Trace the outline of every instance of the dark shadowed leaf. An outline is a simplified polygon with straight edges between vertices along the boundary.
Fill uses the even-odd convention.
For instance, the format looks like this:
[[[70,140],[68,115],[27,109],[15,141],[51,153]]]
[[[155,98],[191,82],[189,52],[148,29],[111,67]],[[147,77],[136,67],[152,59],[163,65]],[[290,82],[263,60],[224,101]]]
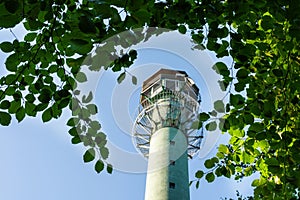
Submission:
[[[199,114],[198,119],[201,121],[206,121],[211,117],[206,113],[203,112]]]
[[[184,25],[180,25],[178,28],[178,30],[181,34],[185,34],[187,30],[185,26]]]
[[[215,165],[214,161],[211,159],[209,159],[204,162],[205,167],[209,169],[214,167]]]
[[[10,102],[7,100],[5,100],[0,103],[0,108],[3,109],[8,109],[10,106]]]
[[[204,173],[203,171],[199,170],[195,173],[195,177],[200,179],[201,178],[203,177]]]
[[[113,170],[113,168],[111,164],[107,164],[107,172],[110,174],[112,174]]]
[[[229,76],[230,74],[230,72],[227,67],[223,62],[217,62],[213,67],[214,70],[219,74],[225,76]]]
[[[25,117],[25,109],[22,107],[20,107],[16,113],[16,119],[19,121],[17,122],[21,122]]]
[[[119,84],[124,80],[126,76],[126,72],[122,72],[117,79],[117,81]]]
[[[52,110],[53,109],[49,108],[45,110],[42,115],[42,120],[43,122],[47,122],[51,120],[52,118]]]
[[[98,174],[99,173],[102,171],[103,171],[104,167],[104,164],[102,160],[98,160],[95,164],[95,170]]]
[[[3,52],[8,53],[13,51],[14,49],[14,47],[12,43],[8,42],[3,42],[0,44],[0,48]]]
[[[95,156],[95,150],[92,148],[91,148],[87,150],[83,156],[84,163],[85,162],[92,162],[90,161],[94,160]]]
[[[11,115],[5,112],[0,111],[0,124],[4,126],[8,126],[10,124],[11,120]]]
[[[215,176],[213,172],[209,172],[211,173],[206,174],[205,178],[207,181],[209,183],[213,182],[215,178]]]
[[[196,189],[200,188],[199,187],[199,185],[200,181],[197,181],[196,184]]]

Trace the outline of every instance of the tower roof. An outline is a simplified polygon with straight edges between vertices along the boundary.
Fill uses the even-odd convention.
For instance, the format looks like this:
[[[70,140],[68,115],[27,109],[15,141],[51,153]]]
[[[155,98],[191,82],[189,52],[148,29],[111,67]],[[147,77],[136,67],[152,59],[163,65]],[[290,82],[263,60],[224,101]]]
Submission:
[[[195,93],[198,94],[199,92],[199,88],[195,85],[194,81],[190,78],[186,72],[181,70],[176,70],[166,69],[162,68],[155,73],[143,82],[143,87],[142,92],[144,91],[150,86],[158,80],[161,79],[165,79],[163,78],[178,80],[183,81],[187,80],[188,84],[192,87]]]

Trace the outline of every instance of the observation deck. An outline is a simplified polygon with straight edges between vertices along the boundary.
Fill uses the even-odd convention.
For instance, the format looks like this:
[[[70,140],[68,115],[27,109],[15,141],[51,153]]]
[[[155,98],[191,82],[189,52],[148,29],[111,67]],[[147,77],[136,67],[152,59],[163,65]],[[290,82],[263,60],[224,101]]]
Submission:
[[[196,121],[201,100],[199,93],[199,89],[191,78],[183,71],[165,69],[161,69],[146,80],[143,83],[140,99],[139,113],[133,126],[134,142],[139,150],[147,159],[149,155],[150,141],[153,134],[160,129],[166,127],[172,127],[181,131],[185,136],[188,144],[187,151],[189,157],[191,158],[199,151],[203,135],[203,131],[192,129],[192,123]]]

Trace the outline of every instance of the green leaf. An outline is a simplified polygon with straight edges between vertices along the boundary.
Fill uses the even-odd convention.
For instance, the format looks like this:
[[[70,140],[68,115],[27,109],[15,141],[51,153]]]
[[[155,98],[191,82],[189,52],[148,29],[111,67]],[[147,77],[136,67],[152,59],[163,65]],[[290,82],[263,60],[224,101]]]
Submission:
[[[77,135],[78,136],[74,136],[71,141],[73,145],[74,144],[78,144],[82,142],[81,138]]]
[[[42,116],[42,120],[43,122],[47,122],[51,120],[52,118],[52,111],[51,107],[47,109],[43,112]]]
[[[273,157],[266,159],[265,162],[267,165],[272,166],[279,166],[279,163],[277,159]]]
[[[215,131],[217,127],[217,123],[215,121],[213,121],[209,123],[204,127],[209,131]]]
[[[260,185],[260,183],[259,179],[254,179],[256,180],[253,180],[251,185],[252,187],[256,187]]]
[[[101,157],[104,159],[107,159],[109,154],[109,152],[107,148],[105,147],[101,147],[100,150]]]
[[[10,1],[5,1],[5,7],[7,10],[9,12],[13,14],[14,13],[18,10],[19,6],[19,1],[17,0],[8,0]]]
[[[92,20],[86,16],[81,16],[80,19],[80,21],[78,25],[80,30],[84,33],[89,33],[87,34],[91,33],[94,34],[92,33],[96,33],[96,28]]]
[[[187,30],[185,26],[186,25],[181,25],[178,27],[178,31],[182,34],[185,34]]]
[[[250,113],[246,113],[243,115],[245,124],[252,124],[254,121],[254,116]]]
[[[25,111],[28,116],[36,116],[37,113],[35,109],[36,107],[34,104],[27,101],[25,104]]]
[[[223,144],[220,144],[218,148],[218,151],[222,153],[227,154],[229,153],[229,150],[227,146]]]
[[[239,94],[234,94],[236,95],[230,94],[230,104],[235,107],[241,107],[244,103],[245,100],[244,97]]]
[[[51,94],[52,92],[48,89],[43,89],[40,93],[39,97],[38,98],[41,103],[49,103],[49,102],[51,99],[52,94]]]
[[[89,123],[90,127],[96,130],[99,130],[101,127],[100,123],[97,121],[93,121]]]
[[[224,104],[222,100],[218,100],[214,102],[214,108],[217,112],[222,113],[226,112],[225,111],[225,109]]]
[[[20,63],[19,59],[19,55],[16,53],[12,54],[6,59],[5,65],[6,63],[6,68],[8,71],[15,72],[17,71],[18,64]]]
[[[104,167],[104,164],[102,160],[98,160],[95,165],[95,170],[98,174],[99,173],[102,171],[103,171]]]
[[[209,115],[216,117],[218,113],[214,110],[208,113],[211,114]]]
[[[191,126],[191,129],[200,129],[202,127],[203,123],[200,121],[197,120],[193,121],[193,122]]]
[[[203,112],[198,115],[198,119],[203,122],[208,120],[210,118],[209,114]]]
[[[236,77],[239,78],[244,79],[242,78],[247,78],[248,76],[248,70],[244,69],[245,68],[240,68],[237,72]]]
[[[0,48],[3,52],[8,53],[13,51],[14,49],[14,47],[12,43],[6,41],[4,42],[3,42],[0,44]]]
[[[215,176],[213,172],[209,172],[211,173],[206,174],[205,178],[209,184],[210,183],[213,182],[215,180]]]
[[[199,170],[195,173],[195,177],[200,179],[201,178],[203,177],[204,173],[203,171]]]
[[[112,174],[113,169],[111,164],[107,164],[107,172],[110,174]]]
[[[215,165],[214,161],[211,159],[209,159],[205,161],[204,164],[206,168],[210,169],[214,167]]]
[[[199,187],[199,181],[197,181],[196,184],[196,189],[200,188]]]
[[[25,117],[25,109],[22,107],[21,107],[17,110],[16,115],[16,119],[19,121],[17,122],[21,122]]]
[[[68,132],[71,136],[78,136],[78,131],[76,127],[72,127]],[[72,121],[73,121],[73,120],[72,119]]]
[[[229,131],[230,135],[234,136],[238,138],[240,138],[245,136],[245,134],[244,130],[236,129],[230,129]]]
[[[137,20],[138,20],[139,24],[145,25],[144,24],[149,21],[150,17],[150,13],[145,9],[141,9],[137,11],[132,14],[133,17]]]
[[[137,85],[137,80],[136,76],[132,76],[132,83],[135,85]]]
[[[124,80],[126,76],[126,72],[122,72],[117,79],[117,81],[119,84]]]
[[[71,118],[67,121],[67,125],[72,127],[78,124],[79,120],[79,118]]]
[[[12,84],[16,82],[17,76],[14,74],[8,74],[5,78],[5,83],[8,85]]]
[[[271,16],[267,15],[266,15],[264,16],[263,16],[262,20],[261,25],[264,30],[273,29],[274,27],[273,22],[273,18]]]
[[[92,43],[86,40],[80,39],[72,39],[70,42],[70,49],[73,51],[77,52],[79,54],[84,55],[88,53],[92,50],[93,46]]]
[[[256,122],[251,125],[250,126],[248,130],[249,131],[260,132],[264,130],[264,126],[260,123]]]
[[[82,83],[87,81],[87,76],[82,72],[78,72],[75,78],[78,82]]]
[[[129,53],[128,53],[132,61],[136,59],[137,57],[137,51],[135,50],[130,50]]]
[[[90,104],[86,106],[89,111],[92,115],[94,115],[98,113],[97,106],[94,104]]]
[[[95,141],[98,147],[102,148],[107,143],[106,136],[103,132],[98,132],[96,138],[95,136]]]
[[[11,120],[11,115],[5,112],[0,111],[0,124],[3,126],[8,126],[10,124]]]
[[[27,94],[25,97],[25,98],[28,102],[33,103],[35,100],[35,96],[32,94]]]
[[[58,104],[58,110],[61,110],[69,105],[70,101],[70,99],[69,98],[65,98],[57,102]]]
[[[227,67],[223,62],[217,62],[213,67],[214,70],[219,74],[223,76],[224,76],[228,77],[230,74],[230,72]]]
[[[16,113],[19,108],[21,107],[21,101],[19,100],[15,101],[12,101],[10,105],[9,110],[8,110],[10,114],[15,113]]]
[[[95,150],[92,148],[91,148],[87,150],[83,156],[84,163],[85,162],[90,162],[94,160],[95,156]]]
[[[273,69],[272,72],[275,76],[280,77],[284,76],[283,75],[283,71],[280,69]]]
[[[29,33],[24,37],[24,40],[29,42],[34,41],[37,35],[37,33],[33,32]]]
[[[88,103],[92,101],[93,97],[93,93],[90,91],[88,95],[89,96],[83,95],[82,99],[82,103]]]
[[[237,92],[239,92],[243,91],[246,85],[244,82],[239,82],[234,84],[235,88],[236,93]]]
[[[10,102],[7,100],[5,100],[0,103],[0,108],[3,109],[8,109],[10,106]]]

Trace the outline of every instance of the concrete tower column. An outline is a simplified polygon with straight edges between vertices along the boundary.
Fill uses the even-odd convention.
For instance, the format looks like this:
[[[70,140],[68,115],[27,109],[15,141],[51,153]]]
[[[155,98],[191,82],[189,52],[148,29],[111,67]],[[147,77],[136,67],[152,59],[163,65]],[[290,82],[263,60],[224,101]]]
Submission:
[[[189,188],[188,167],[187,144],[186,136],[179,130],[175,128],[171,127],[165,127],[156,131],[152,136],[150,143],[150,148],[148,166],[147,178],[146,185],[145,200],[189,200]]]

